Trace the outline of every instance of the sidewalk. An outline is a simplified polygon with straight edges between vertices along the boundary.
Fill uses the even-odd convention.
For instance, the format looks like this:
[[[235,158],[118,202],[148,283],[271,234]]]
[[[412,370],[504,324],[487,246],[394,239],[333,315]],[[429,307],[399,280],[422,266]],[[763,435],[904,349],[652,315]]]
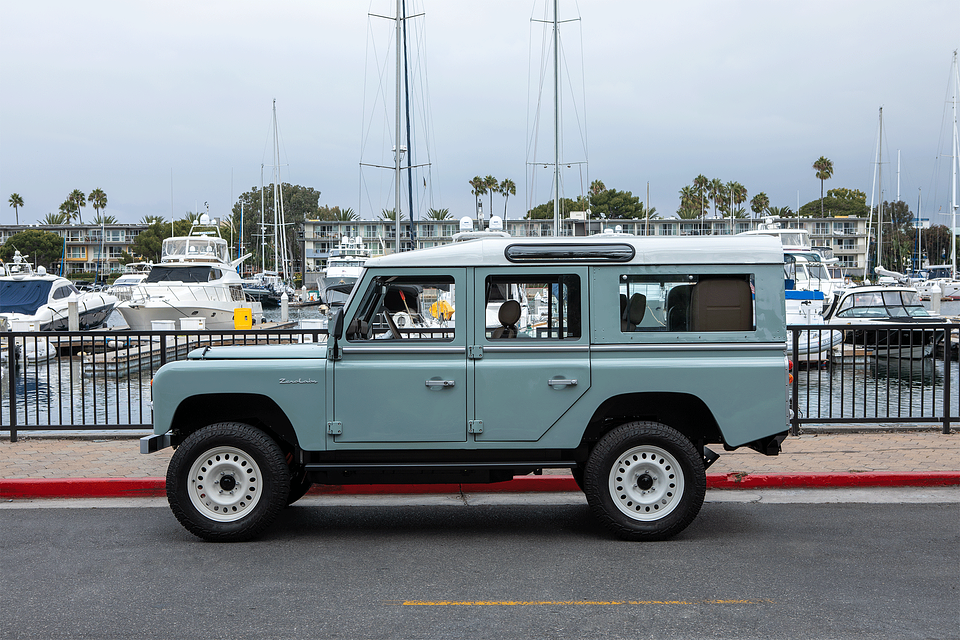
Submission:
[[[714,447],[721,457],[708,471],[708,487],[727,488],[770,486],[888,486],[960,484],[960,433],[915,432],[844,433],[814,434],[787,438],[778,457],[768,457],[746,449],[730,452]],[[0,438],[0,496],[6,499],[37,496],[78,497],[89,495],[162,495],[166,468],[173,450],[169,448],[155,454],[141,456],[137,438],[76,438],[32,437],[22,434],[17,443]],[[543,476],[527,476],[508,483],[479,486],[481,490],[574,490],[575,486],[567,471],[545,471]],[[374,491],[393,493],[421,492],[431,490],[430,486],[379,486],[373,487],[329,487],[324,491],[368,493]]]

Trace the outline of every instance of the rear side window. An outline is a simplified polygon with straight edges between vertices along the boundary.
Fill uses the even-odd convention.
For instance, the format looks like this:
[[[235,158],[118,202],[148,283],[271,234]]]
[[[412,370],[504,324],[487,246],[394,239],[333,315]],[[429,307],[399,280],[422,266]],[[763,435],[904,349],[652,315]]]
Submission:
[[[672,275],[621,275],[619,290],[619,320],[622,333],[663,331],[676,332],[750,331],[756,330],[753,275]]]

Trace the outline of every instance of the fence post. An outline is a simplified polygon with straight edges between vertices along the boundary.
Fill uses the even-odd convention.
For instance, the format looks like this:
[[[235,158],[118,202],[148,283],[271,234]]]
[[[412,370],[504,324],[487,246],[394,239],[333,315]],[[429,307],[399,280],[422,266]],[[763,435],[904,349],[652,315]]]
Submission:
[[[799,436],[800,432],[799,386],[799,329],[793,328],[786,329],[791,332],[793,337],[792,342],[792,353],[790,354],[793,364],[793,380],[791,386],[791,396],[790,405],[793,414],[791,418],[791,435],[795,436]]]
[[[952,412],[952,404],[951,399],[952,393],[951,370],[953,329],[947,326],[944,331],[945,335],[944,344],[944,381],[943,412],[944,410],[942,434],[950,434],[950,420]]]
[[[16,384],[16,341],[9,332],[5,337],[8,355],[6,372],[8,383],[9,404],[10,416],[10,442],[14,443],[18,441],[16,425],[17,425]]]

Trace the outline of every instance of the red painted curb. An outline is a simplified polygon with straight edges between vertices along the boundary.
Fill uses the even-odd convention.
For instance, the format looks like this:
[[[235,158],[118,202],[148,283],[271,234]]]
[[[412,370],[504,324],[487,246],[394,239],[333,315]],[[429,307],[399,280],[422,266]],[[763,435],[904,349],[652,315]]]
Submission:
[[[707,474],[707,486],[711,489],[889,487],[903,486],[924,487],[960,485],[960,471],[914,473],[882,472],[860,473],[730,474]],[[119,497],[165,497],[165,478],[65,478],[61,479],[0,479],[0,499]],[[373,495],[459,493],[552,492],[579,491],[575,482],[570,475],[519,476],[510,481],[491,484],[426,484],[318,485],[310,490],[309,495]]]

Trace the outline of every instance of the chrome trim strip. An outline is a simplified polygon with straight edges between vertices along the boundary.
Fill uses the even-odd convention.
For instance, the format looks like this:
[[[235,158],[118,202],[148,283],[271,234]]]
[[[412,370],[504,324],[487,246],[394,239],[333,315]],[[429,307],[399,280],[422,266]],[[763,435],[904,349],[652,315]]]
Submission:
[[[786,343],[775,342],[773,343],[749,343],[739,344],[735,343],[671,344],[642,344],[592,345],[591,350],[599,353],[612,352],[639,352],[662,351],[753,351],[786,350]]]
[[[466,357],[466,347],[462,346],[425,346],[386,346],[382,347],[378,346],[343,346],[341,351],[345,354],[355,353],[360,354],[435,354],[451,355],[462,354]]]
[[[546,352],[580,352],[585,353],[590,351],[589,345],[565,345],[554,343],[550,344],[524,345],[494,345],[484,344],[483,349],[485,353],[523,353]]]

